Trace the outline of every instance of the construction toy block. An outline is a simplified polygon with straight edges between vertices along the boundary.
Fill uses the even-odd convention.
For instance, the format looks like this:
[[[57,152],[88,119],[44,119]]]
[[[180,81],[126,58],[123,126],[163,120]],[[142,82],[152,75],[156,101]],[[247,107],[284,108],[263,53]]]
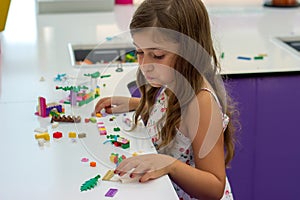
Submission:
[[[95,123],[98,121],[94,118],[89,118],[90,122]]]
[[[81,185],[80,189],[81,193],[82,191],[86,191],[92,189],[96,186],[97,186],[98,182],[98,180],[99,180],[101,176],[99,175],[95,176],[95,177],[88,180],[84,183]]]
[[[53,122],[51,127],[53,128],[57,128],[59,125],[59,123],[57,122]]]
[[[63,134],[60,132],[54,132],[53,134],[53,138],[60,139],[58,138],[62,138]]]
[[[114,175],[114,170],[108,170],[107,172],[102,179],[104,181],[110,181],[111,179]]]
[[[49,133],[45,132],[43,133],[41,133],[35,134],[35,139],[43,139],[47,141],[51,140],[50,139],[50,137]]]
[[[107,135],[108,140],[104,142],[104,144],[108,142],[112,142],[110,143],[117,147],[123,147],[121,148],[126,149],[130,147],[130,141],[123,137],[121,137],[118,135]]]
[[[113,130],[116,132],[120,131],[120,128],[119,127],[115,127]]]
[[[41,117],[48,117],[50,114],[51,111],[53,115],[57,115],[64,112],[63,106],[56,103],[52,103],[46,104],[46,99],[43,97],[38,97],[38,101],[37,112],[35,114]]]
[[[87,158],[83,158],[82,157],[81,162],[88,162],[90,160]]]
[[[69,132],[69,138],[76,138],[76,135],[78,135],[74,132]]]
[[[78,136],[78,138],[85,138],[86,137],[86,133],[79,133]]]
[[[121,145],[122,148],[125,149],[129,148],[130,146],[129,140],[127,143]]]
[[[124,155],[119,156],[119,154],[117,153],[111,153],[110,157],[110,161],[114,163],[118,166],[120,162],[121,163],[125,158],[126,160],[126,156]]]
[[[69,116],[62,115],[64,116],[53,116],[51,120],[51,123],[56,122],[66,122],[75,123],[79,123],[81,121],[81,117],[79,116],[73,116],[67,115]]]
[[[107,197],[114,197],[115,195],[118,191],[118,189],[112,188],[110,188],[105,195]]]
[[[47,132],[49,130],[46,128],[36,128],[34,131],[34,132],[41,133]]]
[[[138,154],[139,153],[136,152],[132,153],[133,158],[134,156],[138,156]]]
[[[96,162],[92,161],[91,163],[90,161],[90,166],[92,167],[96,167]]]
[[[105,130],[101,130],[99,131],[100,135],[106,135],[107,133],[107,131]]]

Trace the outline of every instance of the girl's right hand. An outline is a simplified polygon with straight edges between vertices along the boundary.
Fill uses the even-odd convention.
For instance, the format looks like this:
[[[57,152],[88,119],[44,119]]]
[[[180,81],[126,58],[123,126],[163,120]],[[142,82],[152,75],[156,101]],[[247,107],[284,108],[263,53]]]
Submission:
[[[139,98],[134,98],[118,96],[114,96],[112,97],[107,97],[100,99],[97,103],[95,107],[95,113],[100,113],[102,109],[105,109],[105,112],[109,114],[115,113],[119,113],[128,112],[132,110],[135,110],[138,104],[139,100]]]

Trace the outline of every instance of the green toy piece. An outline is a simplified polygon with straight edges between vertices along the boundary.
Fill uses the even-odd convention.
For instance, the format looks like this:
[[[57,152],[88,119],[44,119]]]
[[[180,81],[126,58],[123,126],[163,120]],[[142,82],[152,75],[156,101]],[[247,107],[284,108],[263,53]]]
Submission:
[[[86,76],[90,77],[94,79],[99,78],[107,78],[111,76],[112,75],[106,74],[108,75],[101,75],[100,77],[100,72],[96,72],[91,74],[89,73],[83,75]]]
[[[59,89],[66,91],[71,91],[78,92],[83,89],[88,89],[88,87],[84,86],[70,86],[62,87],[56,86],[56,90],[60,90]]]
[[[91,74],[90,73],[86,74],[84,74],[84,76],[88,76],[92,78],[99,78],[100,76],[100,72],[96,72]]]
[[[84,183],[82,184],[80,188],[81,192],[84,191],[86,191],[92,189],[98,184],[98,180],[99,180],[101,176],[99,175],[95,176],[95,177],[88,180]]]

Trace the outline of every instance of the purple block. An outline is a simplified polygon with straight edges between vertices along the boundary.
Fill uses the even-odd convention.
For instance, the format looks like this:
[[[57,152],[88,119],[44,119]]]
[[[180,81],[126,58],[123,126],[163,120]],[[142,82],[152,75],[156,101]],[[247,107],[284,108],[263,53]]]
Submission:
[[[113,197],[118,191],[118,189],[110,188],[106,194],[104,195],[107,197]]]
[[[76,106],[77,100],[77,93],[71,90],[70,93],[70,102],[71,106]]]

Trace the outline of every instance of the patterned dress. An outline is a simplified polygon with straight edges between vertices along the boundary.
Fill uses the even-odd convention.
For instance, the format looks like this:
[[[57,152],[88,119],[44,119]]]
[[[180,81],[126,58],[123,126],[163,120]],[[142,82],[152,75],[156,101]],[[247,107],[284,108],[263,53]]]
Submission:
[[[158,153],[169,155],[191,166],[195,167],[193,155],[193,150],[191,144],[191,140],[183,134],[177,129],[177,134],[170,144],[165,147],[158,149]],[[149,134],[152,138],[152,141],[155,147],[160,143],[160,139],[158,139],[157,134],[160,127],[158,127],[158,121],[162,119],[167,109],[167,96],[163,89],[157,97],[146,126]],[[193,198],[173,182],[173,185],[178,195],[180,200],[196,200]],[[228,179],[226,177],[226,183],[225,187],[224,194],[221,200],[233,200],[233,197]],[[223,113],[223,128],[226,129],[229,119],[227,115]],[[217,97],[210,89],[204,88],[203,90],[210,92],[217,102],[220,107],[220,104]]]

